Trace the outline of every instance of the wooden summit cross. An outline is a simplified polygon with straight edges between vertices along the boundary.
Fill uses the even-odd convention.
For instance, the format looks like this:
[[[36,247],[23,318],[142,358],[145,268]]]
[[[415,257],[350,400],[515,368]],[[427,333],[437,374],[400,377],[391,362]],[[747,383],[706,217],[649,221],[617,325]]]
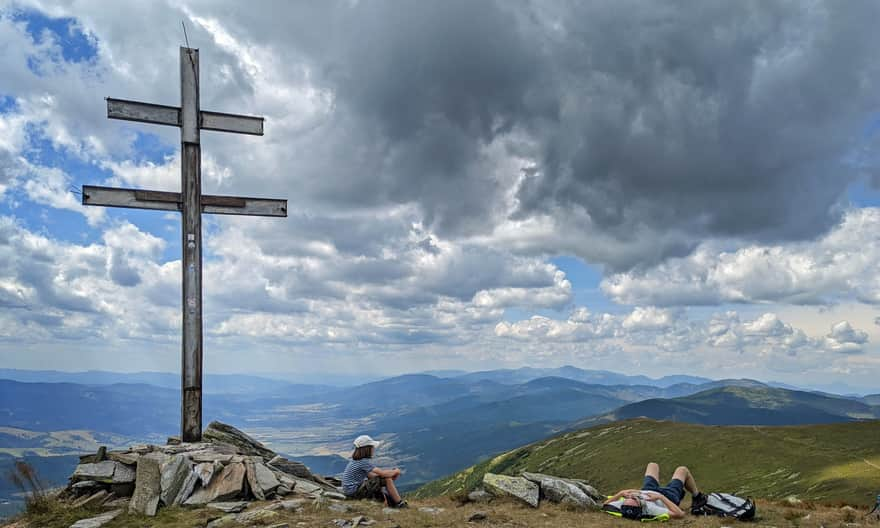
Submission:
[[[197,49],[180,47],[181,106],[177,107],[107,98],[108,118],[174,126],[181,128],[181,193],[91,186],[82,186],[82,204],[87,205],[178,211],[182,212],[182,402],[181,439],[185,442],[201,441],[202,432],[202,358],[203,354],[202,309],[202,252],[201,213],[287,217],[287,200],[205,195],[201,195],[201,172],[200,129],[255,135],[263,135],[263,118],[204,111],[199,108],[199,65]]]

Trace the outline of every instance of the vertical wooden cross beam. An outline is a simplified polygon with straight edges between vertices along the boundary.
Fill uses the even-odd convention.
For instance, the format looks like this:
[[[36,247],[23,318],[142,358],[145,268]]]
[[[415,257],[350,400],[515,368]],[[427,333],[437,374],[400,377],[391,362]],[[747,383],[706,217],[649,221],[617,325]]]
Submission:
[[[200,441],[202,431],[202,397],[203,351],[201,205],[201,165],[199,119],[199,73],[198,50],[181,47],[180,54],[181,107],[180,113],[181,135],[182,249],[182,300],[183,304],[182,367],[181,441]]]
[[[259,135],[263,135],[263,118],[203,111],[199,107],[199,62],[198,49],[180,47],[181,106],[177,107],[107,98],[108,118],[174,126],[181,128],[181,193],[88,186],[83,186],[83,204],[88,205],[181,211],[182,215],[182,302],[181,439],[186,442],[201,441],[202,429],[203,326],[202,313],[202,252],[201,213],[287,217],[287,200],[201,195],[200,129]]]

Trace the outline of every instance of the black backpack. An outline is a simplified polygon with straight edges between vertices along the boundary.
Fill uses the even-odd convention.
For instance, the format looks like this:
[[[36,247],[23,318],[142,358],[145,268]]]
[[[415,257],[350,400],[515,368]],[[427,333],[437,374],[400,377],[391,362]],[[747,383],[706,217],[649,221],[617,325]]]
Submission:
[[[692,506],[691,513],[694,515],[710,515],[735,518],[741,520],[751,520],[755,517],[756,511],[756,507],[751,498],[743,498],[727,493],[711,493],[707,495],[704,503]]]

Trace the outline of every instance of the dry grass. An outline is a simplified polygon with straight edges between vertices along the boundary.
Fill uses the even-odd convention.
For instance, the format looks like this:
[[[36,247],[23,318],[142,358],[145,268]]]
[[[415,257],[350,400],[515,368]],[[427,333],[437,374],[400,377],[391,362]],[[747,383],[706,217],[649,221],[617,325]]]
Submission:
[[[546,504],[537,510],[506,501],[494,501],[489,504],[463,504],[448,497],[414,501],[409,509],[386,514],[380,504],[361,501],[344,503],[353,509],[346,514],[309,506],[298,512],[279,511],[276,516],[264,521],[263,526],[286,522],[291,527],[330,527],[334,519],[351,518],[361,514],[376,521],[375,528],[410,528],[475,527],[543,527],[550,528],[583,526],[608,527],[632,527],[639,526],[631,521],[617,519],[602,513],[573,511],[554,505]],[[880,526],[878,522],[864,519],[868,509],[853,510],[807,504],[795,507],[763,501],[758,502],[759,518],[751,526],[797,527],[854,528],[853,522],[863,527]],[[160,511],[158,516],[150,518],[125,514],[104,526],[108,528],[189,528],[204,527],[210,520],[224,516],[222,512],[205,508],[167,508]],[[28,528],[67,528],[77,519],[95,515],[96,511],[74,510],[66,509],[56,502],[50,513],[24,516]],[[713,518],[689,517],[669,524],[676,526],[717,528],[724,526],[738,526],[736,521]],[[485,512],[488,518],[484,521],[468,523],[467,519],[477,511]],[[418,510],[425,507],[442,508],[442,513],[429,513]],[[249,509],[259,509],[269,503],[256,503]]]

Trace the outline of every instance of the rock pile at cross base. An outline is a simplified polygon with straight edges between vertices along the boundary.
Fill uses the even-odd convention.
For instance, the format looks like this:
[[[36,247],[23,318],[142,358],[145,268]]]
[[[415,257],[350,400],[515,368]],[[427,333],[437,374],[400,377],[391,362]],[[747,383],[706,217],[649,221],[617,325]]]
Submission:
[[[246,506],[246,501],[274,499],[292,495],[314,499],[344,499],[332,481],[313,474],[301,463],[285,459],[236,428],[219,422],[212,422],[204,432],[202,442],[194,443],[169,442],[166,446],[138,445],[124,451],[108,451],[103,447],[94,455],[82,456],[63,495],[77,506],[96,506],[127,507],[129,512],[153,516],[161,506],[192,505],[206,505],[230,512],[239,511]]]

